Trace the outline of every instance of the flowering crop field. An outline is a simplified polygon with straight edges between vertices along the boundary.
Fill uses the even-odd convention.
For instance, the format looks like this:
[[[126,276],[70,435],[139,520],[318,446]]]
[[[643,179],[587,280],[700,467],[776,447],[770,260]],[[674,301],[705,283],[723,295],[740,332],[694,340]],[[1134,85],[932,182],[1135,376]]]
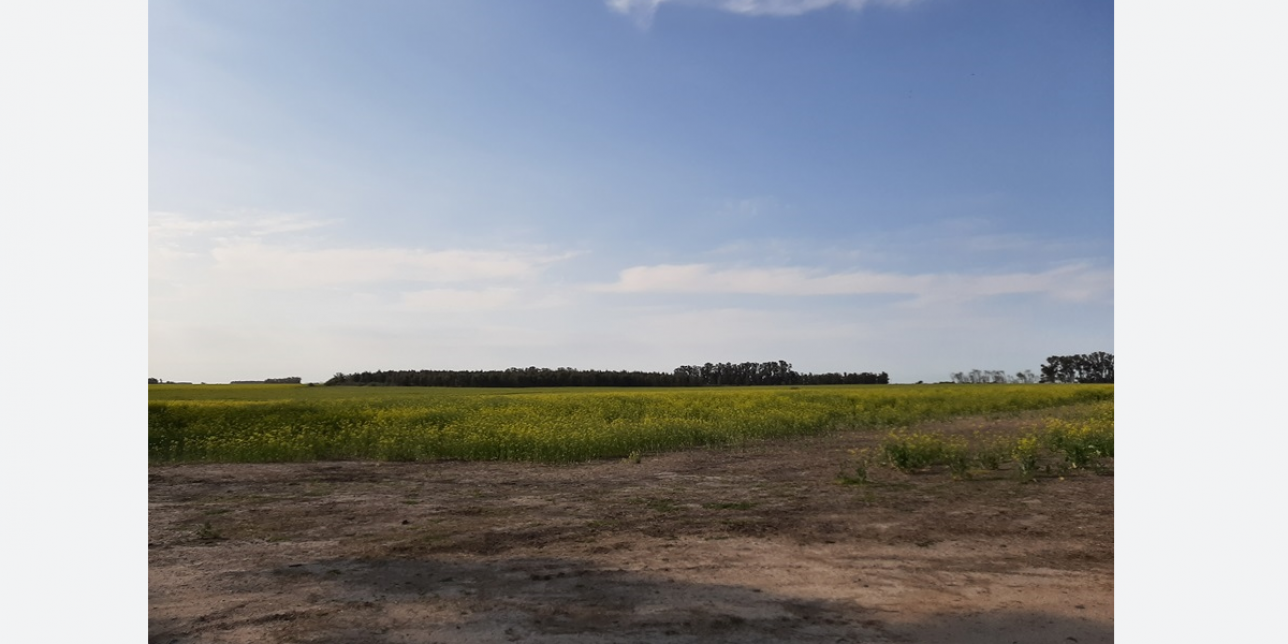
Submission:
[[[841,430],[885,430],[954,417],[1003,414],[1113,400],[1113,385],[923,385],[695,388],[665,389],[455,389],[400,387],[318,387],[286,385],[149,385],[148,441],[150,462],[266,462],[332,460],[507,460],[571,462],[714,445],[732,445],[759,439],[808,435]]]

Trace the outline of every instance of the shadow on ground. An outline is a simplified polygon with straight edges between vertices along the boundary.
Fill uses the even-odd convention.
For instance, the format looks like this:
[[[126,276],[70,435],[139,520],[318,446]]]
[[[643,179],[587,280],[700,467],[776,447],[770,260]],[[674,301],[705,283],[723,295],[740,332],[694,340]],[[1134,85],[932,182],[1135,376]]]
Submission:
[[[587,560],[550,558],[433,558],[429,559],[332,559],[295,563],[266,570],[221,573],[217,582],[226,601],[214,612],[189,618],[166,615],[155,606],[150,617],[149,642],[156,644],[185,644],[199,642],[306,642],[316,644],[367,642],[374,644],[504,642],[562,643],[697,642],[799,642],[856,643],[907,642],[981,644],[1045,642],[1083,644],[1113,642],[1112,624],[1021,610],[905,616],[850,602],[810,600],[778,594],[773,589],[689,582],[664,573],[607,569]]]

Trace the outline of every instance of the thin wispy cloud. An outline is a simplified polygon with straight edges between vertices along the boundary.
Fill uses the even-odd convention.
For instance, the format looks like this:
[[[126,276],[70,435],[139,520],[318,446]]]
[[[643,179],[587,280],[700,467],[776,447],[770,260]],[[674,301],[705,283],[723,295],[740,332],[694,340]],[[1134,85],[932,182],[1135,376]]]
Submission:
[[[529,279],[543,266],[567,256],[541,256],[499,251],[454,250],[427,250],[412,248],[329,248],[315,249],[283,247],[260,242],[251,242],[221,246],[211,251],[217,273],[224,276],[235,276],[260,288],[309,288],[395,281],[433,283]]]
[[[788,17],[833,7],[840,7],[854,11],[858,11],[870,5],[901,6],[912,4],[919,0],[606,0],[606,4],[613,10],[629,16],[643,28],[649,27],[659,7],[664,3],[703,7],[746,16],[767,16]]]
[[[463,249],[430,249],[411,247],[375,247],[327,246],[289,234],[321,228],[329,223],[296,215],[237,219],[202,220],[172,213],[153,213],[150,219],[151,272],[154,279],[164,281],[176,261],[203,262],[203,274],[232,288],[271,289],[327,288],[386,283],[428,283],[433,284],[518,281],[529,280],[551,264],[571,258],[575,253],[553,253],[531,250]]]
[[[924,301],[962,301],[1003,295],[1032,294],[1068,301],[1083,301],[1112,296],[1112,272],[1085,264],[1068,265],[1041,272],[984,274],[947,273],[925,274],[907,274],[867,271],[833,272],[797,267],[773,268],[717,268],[707,264],[674,265],[637,266],[620,271],[618,282],[592,287],[596,291],[613,293],[716,294],[778,296],[901,295],[912,296]]]

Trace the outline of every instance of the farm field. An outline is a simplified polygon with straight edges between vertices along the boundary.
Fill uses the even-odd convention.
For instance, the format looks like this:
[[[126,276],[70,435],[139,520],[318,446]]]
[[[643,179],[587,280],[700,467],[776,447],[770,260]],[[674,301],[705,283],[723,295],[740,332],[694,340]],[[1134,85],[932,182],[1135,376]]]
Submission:
[[[188,386],[164,385],[149,387],[149,459],[153,462],[261,462],[360,459],[410,461],[445,459],[569,462],[818,433],[832,430],[892,428],[963,415],[1001,414],[1112,399],[1113,385],[1061,386],[1024,385],[932,386],[749,387],[615,390],[575,389],[522,389],[496,390],[395,387],[319,387],[272,385]]]
[[[1113,638],[1113,519],[1112,386],[919,386],[672,390],[444,390],[166,385],[151,388],[149,412],[149,639],[153,642],[507,642],[1111,642]],[[376,428],[409,428],[438,409],[442,428],[468,422],[470,412],[510,421],[513,435],[553,403],[568,427],[613,426],[609,453],[540,451],[518,442],[470,453],[255,451],[158,451],[154,428],[166,437],[243,436],[257,416],[259,431],[295,437],[358,409],[373,436]],[[651,426],[687,428],[690,443],[634,442],[619,437]],[[186,424],[153,423],[169,413],[189,419]],[[484,444],[510,434],[480,434]]]

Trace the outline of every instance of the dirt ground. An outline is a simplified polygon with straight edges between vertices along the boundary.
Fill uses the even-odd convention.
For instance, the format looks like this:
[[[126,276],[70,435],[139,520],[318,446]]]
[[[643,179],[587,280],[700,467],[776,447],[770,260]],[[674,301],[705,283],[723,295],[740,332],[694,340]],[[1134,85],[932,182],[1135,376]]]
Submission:
[[[326,462],[322,463],[152,466],[149,471],[149,641],[158,644],[201,642],[419,643],[518,642],[542,643],[719,642],[1099,643],[1113,641],[1114,493],[1112,472],[1079,471],[1022,482],[1011,471],[987,472],[956,482],[944,470],[905,474],[881,469],[869,485],[838,485],[837,474],[849,469],[850,449],[875,445],[876,435],[848,432],[815,438],[645,456],[637,463],[615,460],[573,465],[445,462],[421,463]],[[963,432],[978,425],[958,420],[939,429]]]

